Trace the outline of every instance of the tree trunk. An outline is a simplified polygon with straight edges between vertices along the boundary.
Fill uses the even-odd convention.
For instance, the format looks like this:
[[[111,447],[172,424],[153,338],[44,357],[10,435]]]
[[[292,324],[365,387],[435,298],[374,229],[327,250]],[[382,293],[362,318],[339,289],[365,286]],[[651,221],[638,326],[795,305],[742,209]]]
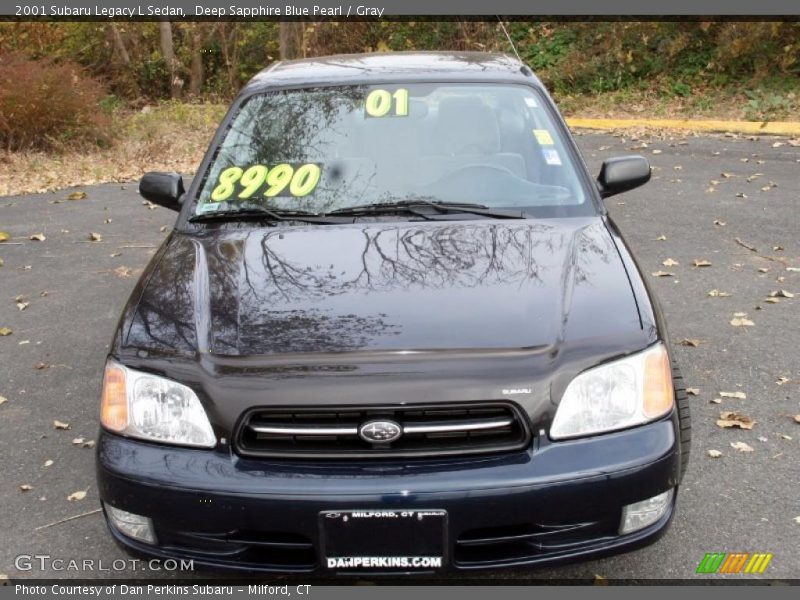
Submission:
[[[201,23],[194,23],[192,29],[192,50],[190,67],[189,90],[190,95],[197,97],[202,93],[205,71],[204,72],[203,50],[205,38]]]
[[[166,62],[169,76],[170,92],[171,98],[175,99],[180,98],[181,92],[183,85],[183,80],[178,77],[177,61],[174,51],[171,22],[167,21],[159,21],[160,35],[160,43],[162,54]]]
[[[281,21],[279,24],[279,47],[281,60],[291,60],[299,57],[301,53],[301,44],[304,45],[304,34],[305,28],[303,22],[293,22]]]
[[[123,63],[126,67],[130,66],[131,62],[130,56],[125,46],[120,32],[115,22],[108,23],[109,24],[114,46]]]

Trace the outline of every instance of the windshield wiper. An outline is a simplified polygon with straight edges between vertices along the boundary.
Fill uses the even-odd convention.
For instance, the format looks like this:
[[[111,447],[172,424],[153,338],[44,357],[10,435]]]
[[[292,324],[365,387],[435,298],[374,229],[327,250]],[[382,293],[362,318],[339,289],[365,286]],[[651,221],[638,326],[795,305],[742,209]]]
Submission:
[[[207,213],[193,216],[188,221],[193,222],[225,221],[248,220],[287,221],[297,221],[315,224],[331,224],[352,223],[352,219],[334,216],[320,215],[305,211],[278,209],[272,210],[264,208],[251,208],[245,209],[223,211]]]
[[[482,204],[435,201],[423,199],[414,199],[393,202],[373,203],[337,209],[324,214],[333,216],[337,215],[358,216],[368,214],[372,214],[406,212],[424,217],[426,214],[413,210],[425,207],[433,208],[438,214],[457,213],[465,213],[501,219],[523,219],[527,218],[524,212],[519,210],[491,208]]]

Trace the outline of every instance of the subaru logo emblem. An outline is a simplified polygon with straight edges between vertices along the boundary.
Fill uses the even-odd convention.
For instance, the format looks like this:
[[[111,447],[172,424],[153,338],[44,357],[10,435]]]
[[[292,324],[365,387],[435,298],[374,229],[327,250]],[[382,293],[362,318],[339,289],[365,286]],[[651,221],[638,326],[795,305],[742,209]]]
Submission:
[[[402,433],[400,425],[394,421],[386,420],[373,420],[365,423],[361,425],[358,432],[360,437],[364,440],[371,443],[387,443],[392,442],[401,437]]]

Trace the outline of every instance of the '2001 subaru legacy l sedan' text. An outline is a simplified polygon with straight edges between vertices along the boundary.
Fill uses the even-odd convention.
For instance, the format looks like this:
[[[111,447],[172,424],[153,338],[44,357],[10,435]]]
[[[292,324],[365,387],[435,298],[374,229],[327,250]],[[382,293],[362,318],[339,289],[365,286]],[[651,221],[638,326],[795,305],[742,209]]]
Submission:
[[[112,536],[129,551],[150,556],[192,558],[196,565],[245,570],[337,574],[413,572],[431,574],[565,561],[632,549],[656,540],[671,521],[690,446],[688,406],[678,370],[671,361],[662,316],[602,199],[648,182],[651,168],[642,156],[606,159],[596,180],[591,178],[553,101],[530,69],[506,55],[467,53],[400,53],[311,59],[272,65],[246,85],[225,118],[187,192],[177,173],[147,173],[139,184],[142,197],[179,212],[175,227],[148,265],[122,314],[104,372],[98,457],[99,492]]]

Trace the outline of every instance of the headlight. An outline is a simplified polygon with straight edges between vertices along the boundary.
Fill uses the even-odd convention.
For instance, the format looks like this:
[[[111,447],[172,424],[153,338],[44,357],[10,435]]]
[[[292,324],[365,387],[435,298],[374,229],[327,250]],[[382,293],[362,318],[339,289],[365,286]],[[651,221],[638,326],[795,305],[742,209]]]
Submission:
[[[596,434],[630,427],[651,421],[668,413],[673,408],[674,396],[670,363],[665,347],[659,343],[640,353],[583,372],[570,382],[561,400],[550,430],[550,436],[554,439],[559,439]]]
[[[203,447],[212,447],[216,445],[216,439],[206,414],[196,394],[188,387],[168,379],[134,370],[109,361],[106,366],[103,384],[101,411],[101,423],[107,429],[128,436],[164,443]]]

